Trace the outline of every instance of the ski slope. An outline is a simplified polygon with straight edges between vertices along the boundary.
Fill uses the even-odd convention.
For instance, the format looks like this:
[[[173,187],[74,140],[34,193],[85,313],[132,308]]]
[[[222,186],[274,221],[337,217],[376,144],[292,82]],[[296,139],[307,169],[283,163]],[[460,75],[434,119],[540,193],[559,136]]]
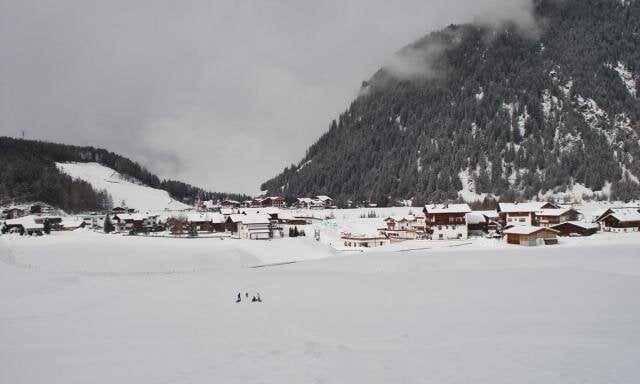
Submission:
[[[117,172],[112,169],[92,161],[91,163],[55,163],[61,172],[65,173],[74,178],[83,180],[91,184],[94,189],[99,190],[106,190],[112,197],[114,206],[119,206],[124,201],[127,207],[136,209],[141,211],[178,210],[188,208],[188,205],[172,199],[166,191],[149,187],[145,185],[131,182],[126,180]]]

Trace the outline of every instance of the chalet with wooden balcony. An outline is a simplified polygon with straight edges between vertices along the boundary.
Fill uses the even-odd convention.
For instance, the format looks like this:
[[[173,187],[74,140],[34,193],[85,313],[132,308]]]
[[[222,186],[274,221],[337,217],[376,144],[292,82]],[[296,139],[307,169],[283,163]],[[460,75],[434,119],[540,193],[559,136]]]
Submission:
[[[424,206],[423,212],[425,215],[425,232],[427,237],[435,240],[458,239],[464,239],[468,238],[468,231],[466,219],[466,215],[472,211],[467,204],[433,204]]]

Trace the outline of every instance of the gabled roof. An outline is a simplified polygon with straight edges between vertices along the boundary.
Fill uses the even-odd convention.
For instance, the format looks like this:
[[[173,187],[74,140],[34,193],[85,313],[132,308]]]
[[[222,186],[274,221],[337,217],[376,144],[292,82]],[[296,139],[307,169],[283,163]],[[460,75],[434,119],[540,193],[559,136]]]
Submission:
[[[514,226],[504,231],[505,234],[515,234],[528,235],[547,230],[552,232],[559,233],[559,231],[552,229],[544,227],[522,226]]]
[[[112,217],[115,219],[116,217],[120,220],[125,220],[141,221],[147,218],[147,216],[142,214],[137,213],[135,214],[116,214]]]
[[[571,208],[558,208],[556,209],[544,209],[537,211],[536,210],[536,215],[539,216],[551,216],[556,217],[564,215],[569,212],[572,211],[578,212]]]
[[[319,200],[320,200],[324,202],[327,201],[332,200],[334,200],[329,197],[330,196],[322,195],[317,195],[319,196],[314,196]]]
[[[567,222],[554,225],[550,228],[556,228],[561,226],[567,224],[573,225],[584,229],[595,229],[599,228],[599,225],[595,223],[591,223],[580,221],[567,221]]]
[[[640,222],[640,213],[637,209],[633,208],[629,208],[625,209],[613,209],[611,213],[598,220],[603,220],[608,217],[612,217],[621,222],[636,222],[636,221]]]
[[[499,203],[498,206],[499,211],[505,213],[535,212],[540,211],[544,209],[554,209],[561,208],[554,204],[547,202],[529,202],[525,203]],[[552,208],[543,208],[548,205]]]
[[[392,216],[388,217],[383,221],[394,220],[395,222],[410,221],[416,221],[415,216],[411,215],[408,215],[404,216]]]
[[[624,215],[633,214],[634,210],[636,212],[640,212],[640,208],[638,207],[618,207],[614,208],[609,208],[602,212],[600,214],[595,221],[598,222],[602,220],[610,215],[614,213],[618,213],[620,215]]]
[[[471,210],[468,204],[435,204],[431,205],[425,205],[425,209],[428,214],[451,213],[470,213]]]

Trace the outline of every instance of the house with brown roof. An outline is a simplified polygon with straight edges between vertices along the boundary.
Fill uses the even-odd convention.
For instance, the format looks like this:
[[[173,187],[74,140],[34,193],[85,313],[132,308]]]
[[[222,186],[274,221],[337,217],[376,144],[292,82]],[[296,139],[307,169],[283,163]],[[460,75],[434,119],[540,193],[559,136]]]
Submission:
[[[596,222],[600,224],[602,230],[609,232],[636,232],[640,231],[640,208],[611,208],[607,210],[596,219]]]
[[[498,203],[498,212],[501,218],[503,227],[520,226],[534,226],[538,225],[536,217],[536,213],[547,209],[558,209],[562,207],[548,202],[535,202],[519,203]]]
[[[472,211],[468,204],[431,204],[424,207],[423,212],[425,215],[425,232],[428,238],[436,240],[455,239],[468,239],[468,231],[466,219],[466,215]]]

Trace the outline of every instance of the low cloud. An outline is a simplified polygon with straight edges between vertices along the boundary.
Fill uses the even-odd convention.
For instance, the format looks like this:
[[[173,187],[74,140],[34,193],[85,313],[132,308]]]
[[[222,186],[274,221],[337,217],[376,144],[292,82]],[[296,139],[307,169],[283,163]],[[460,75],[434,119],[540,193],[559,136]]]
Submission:
[[[331,0],[316,2],[281,0],[250,2],[217,0],[177,2],[161,0],[113,1],[69,0],[62,2],[41,2],[29,0],[3,0],[0,11],[0,135],[18,136],[25,129],[27,138],[103,147],[137,160],[162,177],[179,178],[208,188],[231,191],[256,192],[260,183],[301,158],[307,149],[357,94],[360,83],[378,69],[398,49],[433,31],[452,23],[514,21],[524,26],[533,25],[527,14],[532,8],[530,0],[399,0]],[[437,74],[428,68],[442,48],[436,46],[421,50],[409,49],[386,63],[397,75],[430,77]]]
[[[435,66],[435,62],[445,50],[446,46],[434,42],[423,47],[416,47],[410,46],[403,49],[391,57],[391,58],[384,66],[387,72],[397,78],[406,79],[413,79],[417,78],[426,79],[436,78],[439,74]]]

